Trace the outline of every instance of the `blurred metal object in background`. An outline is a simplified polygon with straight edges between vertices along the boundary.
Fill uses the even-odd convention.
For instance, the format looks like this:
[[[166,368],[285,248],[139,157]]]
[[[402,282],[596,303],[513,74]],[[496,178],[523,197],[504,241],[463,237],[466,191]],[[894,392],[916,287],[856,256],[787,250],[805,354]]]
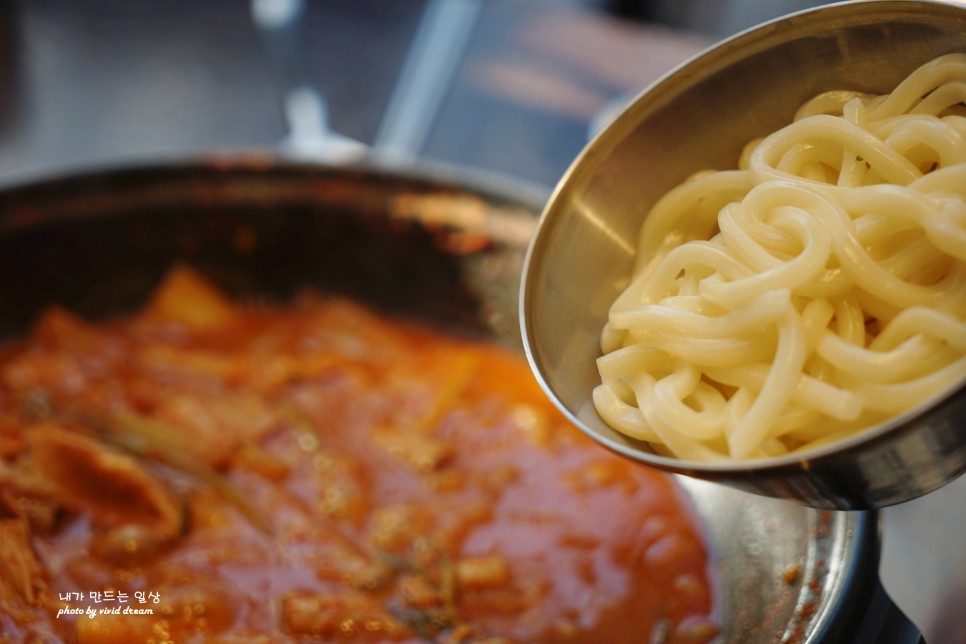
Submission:
[[[333,131],[329,123],[329,108],[325,97],[312,81],[306,64],[309,44],[303,34],[304,0],[251,0],[252,18],[265,37],[266,44],[282,87],[285,118],[289,134],[283,143],[283,150],[292,154],[330,163],[355,162],[365,157],[372,162],[404,164],[411,163],[420,156],[459,66],[482,9],[482,0],[429,0],[423,11],[420,23],[371,146]]]
[[[304,12],[304,0],[251,0],[252,18],[263,35],[281,85],[282,99],[288,134],[282,143],[283,151],[331,163],[355,162],[366,154],[365,144],[333,131],[329,123],[329,108],[325,98],[312,80],[306,62],[306,45],[302,31],[302,16]]]
[[[444,100],[451,88],[452,81],[463,59],[468,42],[474,31],[482,9],[483,0],[429,0],[417,32],[373,143],[374,154],[382,160],[403,161],[416,158],[423,152],[427,140]]]

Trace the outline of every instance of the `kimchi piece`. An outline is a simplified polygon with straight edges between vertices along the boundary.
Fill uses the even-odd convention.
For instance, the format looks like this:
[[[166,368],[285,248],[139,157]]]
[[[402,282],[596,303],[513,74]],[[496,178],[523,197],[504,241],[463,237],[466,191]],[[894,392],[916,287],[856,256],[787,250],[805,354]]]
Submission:
[[[188,268],[173,268],[143,309],[124,319],[93,323],[54,306],[43,314],[26,337],[0,349],[0,641],[141,642],[707,642],[716,635],[707,553],[687,500],[670,477],[622,461],[579,434],[548,404],[520,356],[504,348],[375,312],[345,299],[306,293],[285,307],[241,306]]]

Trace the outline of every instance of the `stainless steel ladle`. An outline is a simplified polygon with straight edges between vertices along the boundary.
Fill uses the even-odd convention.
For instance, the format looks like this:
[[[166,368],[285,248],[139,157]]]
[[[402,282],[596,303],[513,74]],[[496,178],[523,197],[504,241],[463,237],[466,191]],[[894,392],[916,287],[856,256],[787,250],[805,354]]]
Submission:
[[[521,308],[523,336],[531,365],[549,395],[572,422],[605,446],[652,467],[714,481],[768,496],[791,499],[816,508],[845,509],[879,508],[923,496],[966,472],[966,383],[935,401],[849,439],[800,454],[750,461],[713,463],[687,461],[655,454],[647,444],[610,429],[594,411],[590,394],[599,381],[595,360],[600,355],[599,337],[610,307],[630,272],[642,220],[656,199],[691,174],[701,169],[734,167],[745,142],[773,131],[791,120],[797,106],[821,91],[845,87],[879,93],[890,91],[909,71],[938,55],[966,48],[966,6],[949,2],[909,2],[888,0],[830,5],[772,21],[728,40],[685,63],[641,94],[592,140],[559,183],[543,213],[531,244],[522,283]]]
[[[629,274],[642,221],[654,201],[696,170],[734,167],[744,143],[789,123],[797,106],[821,91],[845,87],[878,93],[889,91],[915,67],[941,54],[966,50],[966,4],[960,2],[872,0],[829,5],[779,19],[737,35],[687,62],[644,91],[594,137],[557,186],[540,219],[527,256],[521,289],[521,324],[527,358],[548,395],[574,424],[606,447],[648,466],[818,508],[848,510],[881,509],[884,547],[880,575],[884,587],[930,641],[962,641],[961,595],[966,566],[959,538],[966,521],[962,497],[966,487],[966,407],[966,383],[931,403],[852,438],[799,455],[725,464],[684,461],[655,454],[648,445],[611,430],[594,411],[590,392],[600,382],[595,361],[600,354],[599,337],[610,306]]]

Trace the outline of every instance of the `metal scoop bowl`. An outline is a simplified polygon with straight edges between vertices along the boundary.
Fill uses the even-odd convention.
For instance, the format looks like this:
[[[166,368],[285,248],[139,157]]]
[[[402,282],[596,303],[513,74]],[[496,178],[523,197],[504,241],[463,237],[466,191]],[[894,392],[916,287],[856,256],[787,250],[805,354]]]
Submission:
[[[914,68],[942,54],[966,50],[966,5],[952,2],[876,0],[829,5],[778,19],[733,37],[690,60],[644,91],[588,144],[556,188],[543,213],[529,249],[521,290],[522,331],[528,358],[544,389],[575,425],[607,447],[651,467],[725,484],[766,496],[789,499],[820,509],[876,509],[919,497],[954,480],[966,470],[966,384],[939,396],[927,404],[843,441],[795,455],[748,461],[707,464],[658,455],[646,444],[613,431],[594,412],[591,390],[600,382],[595,362],[600,353],[599,339],[610,306],[629,275],[643,218],[657,199],[697,170],[735,168],[743,145],[790,122],[797,107],[821,91],[848,88],[874,93],[887,93]]]

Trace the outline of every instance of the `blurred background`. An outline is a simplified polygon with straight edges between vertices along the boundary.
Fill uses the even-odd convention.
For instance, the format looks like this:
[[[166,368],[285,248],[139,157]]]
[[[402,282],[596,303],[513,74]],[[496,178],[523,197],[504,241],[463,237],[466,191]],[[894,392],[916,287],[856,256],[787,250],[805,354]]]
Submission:
[[[328,107],[328,125],[336,132],[366,145],[380,158],[406,163],[416,159],[496,173],[551,187],[584,145],[591,124],[674,66],[721,38],[773,17],[821,3],[811,0],[292,0],[197,0],[174,3],[164,0],[3,0],[0,4],[0,182],[10,184],[65,170],[192,155],[209,150],[278,149],[295,127],[297,152],[315,153],[320,108]]]

